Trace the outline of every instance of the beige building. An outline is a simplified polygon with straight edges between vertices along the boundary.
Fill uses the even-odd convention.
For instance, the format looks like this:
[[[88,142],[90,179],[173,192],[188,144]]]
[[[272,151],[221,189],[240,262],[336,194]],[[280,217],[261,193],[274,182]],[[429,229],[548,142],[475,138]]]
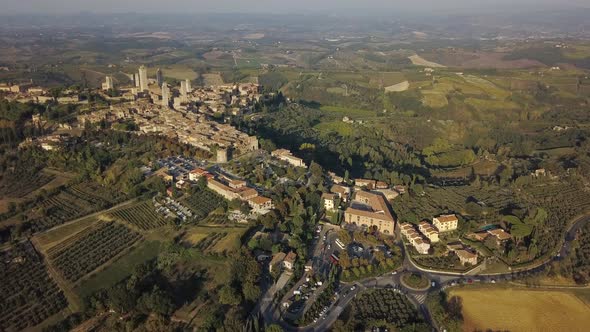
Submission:
[[[272,200],[269,198],[261,196],[255,196],[255,197],[248,199],[248,203],[252,209],[260,211],[263,210],[271,210],[273,207]]]
[[[495,237],[496,239],[497,244],[500,245],[506,241],[512,238],[511,235],[502,229],[501,228],[497,228],[499,229],[488,230],[488,234]]]
[[[367,227],[376,227],[377,230],[385,234],[394,234],[395,226],[395,221],[384,198],[380,195],[364,191],[356,192],[355,197],[350,207],[345,210],[345,222]]]
[[[463,249],[459,249],[461,250],[456,250],[455,253],[458,257],[462,265],[464,265],[468,263],[471,265],[477,265],[477,260],[478,256],[477,253],[474,253],[470,251]]]
[[[304,161],[300,158],[293,156],[291,152],[289,150],[283,149],[278,149],[271,152],[271,156],[272,156],[280,160],[283,160],[296,167],[306,167]]]
[[[431,243],[434,243],[439,242],[439,232],[429,223],[425,221],[421,221],[419,225],[419,231],[423,234],[429,239]]]
[[[457,229],[458,225],[458,219],[455,214],[450,214],[448,215],[443,215],[433,218],[433,224],[439,232],[447,232],[452,231]]]

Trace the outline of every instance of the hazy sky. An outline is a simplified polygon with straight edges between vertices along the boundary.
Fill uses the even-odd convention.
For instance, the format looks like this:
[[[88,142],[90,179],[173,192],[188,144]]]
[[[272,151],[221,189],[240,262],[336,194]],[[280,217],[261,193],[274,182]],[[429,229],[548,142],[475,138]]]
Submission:
[[[0,0],[0,7],[4,13],[74,13],[84,11],[116,13],[125,12],[154,13],[154,12],[181,13],[215,12],[222,13],[248,12],[261,13],[271,12],[308,13],[318,12],[323,13],[342,13],[349,12],[354,13],[392,11],[427,11],[434,15],[437,11],[446,12],[455,10],[466,11],[472,11],[498,9],[527,8],[538,9],[542,7],[555,7],[560,8],[575,7],[590,7],[590,0],[409,0],[279,0]]]

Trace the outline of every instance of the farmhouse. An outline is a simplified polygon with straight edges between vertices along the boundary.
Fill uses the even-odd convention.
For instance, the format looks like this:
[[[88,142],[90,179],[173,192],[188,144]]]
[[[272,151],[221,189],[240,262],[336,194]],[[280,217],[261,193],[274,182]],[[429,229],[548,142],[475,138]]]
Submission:
[[[250,207],[254,209],[259,211],[264,210],[270,210],[273,208],[272,201],[271,199],[266,197],[260,196],[256,196],[247,200]]]
[[[335,208],[335,204],[337,196],[336,194],[327,193],[323,193],[322,195],[322,199],[324,204],[324,208],[328,211],[333,211]]]
[[[477,253],[474,253],[470,251],[463,249],[459,249],[461,250],[456,250],[455,253],[458,257],[462,265],[468,264],[473,265],[477,265],[477,260],[478,256]]]
[[[345,221],[348,223],[368,227],[373,227],[386,234],[393,234],[395,227],[395,221],[384,198],[380,195],[364,191],[357,192],[351,205],[345,212]]]
[[[488,234],[495,237],[496,239],[497,244],[500,245],[506,241],[512,238],[510,234],[500,228],[496,229],[488,230]]]
[[[437,229],[440,232],[446,232],[456,230],[458,225],[458,219],[455,214],[450,214],[448,215],[443,215],[433,218],[433,224]]]

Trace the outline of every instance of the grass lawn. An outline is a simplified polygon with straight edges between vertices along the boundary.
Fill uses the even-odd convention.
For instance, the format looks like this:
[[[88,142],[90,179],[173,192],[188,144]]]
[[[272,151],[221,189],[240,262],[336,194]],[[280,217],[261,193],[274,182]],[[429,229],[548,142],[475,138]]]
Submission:
[[[96,274],[85,280],[77,287],[73,291],[82,299],[103,288],[107,288],[115,284],[130,275],[133,271],[134,267],[156,257],[160,250],[162,243],[157,241],[145,241],[133,250]]]
[[[315,129],[319,130],[323,134],[327,134],[331,132],[335,132],[342,136],[350,136],[353,132],[353,128],[351,124],[340,121],[334,121],[332,122],[322,122],[315,126]]]
[[[187,232],[184,239],[192,245],[196,245],[213,233],[228,233],[208,249],[208,251],[221,253],[225,251],[230,252],[239,250],[241,244],[240,240],[242,236],[247,230],[249,228],[243,227],[227,227],[219,225],[221,226],[202,227],[200,226],[191,227]]]
[[[545,290],[532,290],[520,288],[472,287],[451,289],[451,295],[460,296],[463,300],[463,309],[464,323],[463,327],[464,331],[483,330],[538,331],[586,331],[590,325],[590,308],[582,299],[567,291]]]

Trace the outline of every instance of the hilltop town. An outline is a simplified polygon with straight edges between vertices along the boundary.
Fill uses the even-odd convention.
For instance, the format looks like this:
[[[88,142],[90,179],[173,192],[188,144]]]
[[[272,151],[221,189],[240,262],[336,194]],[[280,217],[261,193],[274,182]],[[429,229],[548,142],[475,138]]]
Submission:
[[[227,331],[262,332],[371,331],[583,331],[590,323],[587,287],[590,279],[590,63],[586,11],[542,14],[528,11],[518,15],[449,16],[397,17],[385,11],[382,18],[302,15],[203,15],[79,14],[68,16],[1,16],[0,31],[0,331],[56,332],[61,331],[134,332]]]

